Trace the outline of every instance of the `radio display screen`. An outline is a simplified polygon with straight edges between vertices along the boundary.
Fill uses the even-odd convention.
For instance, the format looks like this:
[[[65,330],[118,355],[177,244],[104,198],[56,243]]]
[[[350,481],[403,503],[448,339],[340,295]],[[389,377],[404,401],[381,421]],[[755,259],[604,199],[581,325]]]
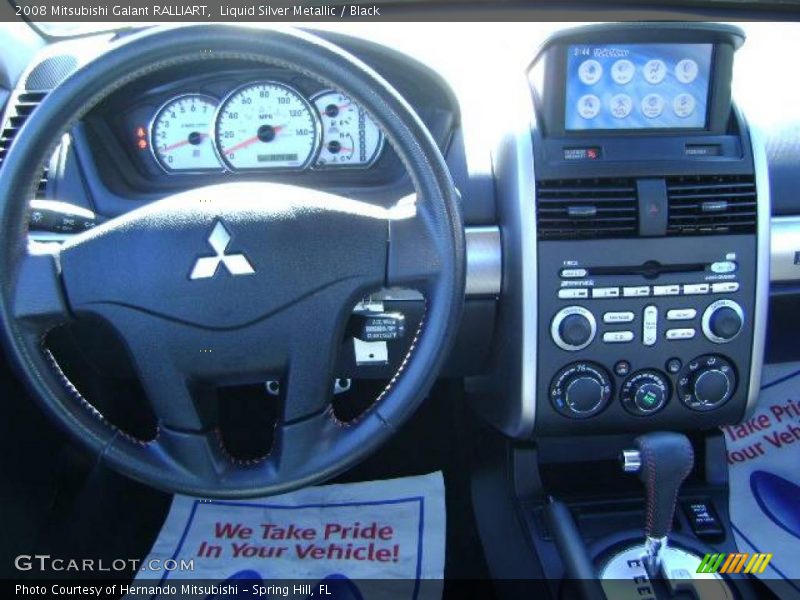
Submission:
[[[628,44],[572,45],[567,47],[565,110],[565,129],[569,131],[597,130],[680,129],[698,129],[706,127],[713,48],[713,44]]]

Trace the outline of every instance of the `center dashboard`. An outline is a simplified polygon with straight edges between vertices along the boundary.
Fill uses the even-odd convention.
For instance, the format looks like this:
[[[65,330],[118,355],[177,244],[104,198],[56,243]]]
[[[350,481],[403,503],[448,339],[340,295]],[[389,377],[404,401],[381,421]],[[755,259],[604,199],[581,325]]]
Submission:
[[[506,358],[502,381],[519,381],[518,390],[506,388],[506,395],[520,397],[519,405],[487,411],[487,416],[511,436],[623,433],[652,430],[698,430],[740,421],[751,409],[757,396],[764,345],[768,291],[769,205],[763,149],[730,97],[733,55],[745,38],[737,28],[711,25],[612,24],[582,27],[557,33],[544,44],[528,71],[534,110],[529,153],[501,156],[496,170],[524,186],[502,188],[500,202],[517,208],[516,217],[507,224],[528,260],[510,264],[508,299],[518,310],[523,361]]]

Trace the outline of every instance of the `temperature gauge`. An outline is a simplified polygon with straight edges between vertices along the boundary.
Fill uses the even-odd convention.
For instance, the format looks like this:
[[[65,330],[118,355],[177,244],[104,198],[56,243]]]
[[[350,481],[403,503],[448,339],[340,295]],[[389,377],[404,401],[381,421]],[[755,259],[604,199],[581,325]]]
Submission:
[[[211,134],[217,102],[213,97],[197,94],[188,94],[173,98],[161,107],[151,125],[150,137],[153,154],[160,166],[168,172],[179,171],[188,172],[192,171],[221,170],[222,166],[215,150]]]
[[[321,168],[342,166],[364,168],[373,164],[380,154],[384,143],[384,137],[377,125],[365,111],[345,95],[334,91],[324,91],[311,98],[320,115],[322,124],[322,147],[314,167]]]

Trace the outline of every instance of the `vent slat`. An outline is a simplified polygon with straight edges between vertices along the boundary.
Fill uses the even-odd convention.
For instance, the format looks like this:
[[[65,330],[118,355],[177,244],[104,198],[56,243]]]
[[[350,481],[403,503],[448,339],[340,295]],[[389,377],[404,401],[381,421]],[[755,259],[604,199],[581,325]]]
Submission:
[[[599,179],[551,180],[537,183],[537,223],[539,239],[579,239],[629,237],[636,236],[638,229],[638,207],[635,182],[630,179],[611,178]]]
[[[45,91],[25,91],[17,95],[7,118],[0,133],[0,167],[19,130],[45,97],[48,93]],[[45,198],[48,182],[48,172],[46,167],[37,186],[36,198]]]
[[[689,176],[667,178],[667,189],[669,206],[667,235],[698,235],[748,233],[755,232],[757,217],[757,203],[755,182],[753,176]]]

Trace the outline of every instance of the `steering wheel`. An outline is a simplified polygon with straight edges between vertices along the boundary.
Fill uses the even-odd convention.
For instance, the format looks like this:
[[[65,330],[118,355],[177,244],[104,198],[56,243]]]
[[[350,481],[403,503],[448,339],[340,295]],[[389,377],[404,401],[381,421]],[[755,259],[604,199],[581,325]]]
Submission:
[[[325,480],[353,465],[387,440],[421,403],[441,367],[459,322],[464,297],[465,241],[457,194],[443,158],[425,125],[391,85],[357,58],[312,34],[291,30],[267,30],[221,25],[197,25],[147,30],[122,41],[73,74],[51,92],[25,123],[0,171],[0,316],[9,354],[36,399],[53,419],[114,469],[159,489],[208,497],[238,497],[275,494]],[[210,68],[224,60],[291,69],[347,94],[373,117],[407,169],[417,194],[389,209],[305,188],[265,183],[229,183],[189,190],[144,206],[72,238],[57,249],[27,242],[27,208],[45,159],[75,123],[111,93],[138,78],[168,67]],[[331,409],[332,370],[352,308],[364,295],[386,285],[418,289],[425,298],[425,316],[397,373],[371,407],[355,421],[339,422]],[[68,380],[44,344],[50,329],[89,314],[107,321],[124,342],[159,424],[154,440],[139,440],[108,423]],[[211,416],[199,399],[216,386],[267,381],[281,375],[284,403],[270,454],[258,460],[236,461],[226,453]]]

